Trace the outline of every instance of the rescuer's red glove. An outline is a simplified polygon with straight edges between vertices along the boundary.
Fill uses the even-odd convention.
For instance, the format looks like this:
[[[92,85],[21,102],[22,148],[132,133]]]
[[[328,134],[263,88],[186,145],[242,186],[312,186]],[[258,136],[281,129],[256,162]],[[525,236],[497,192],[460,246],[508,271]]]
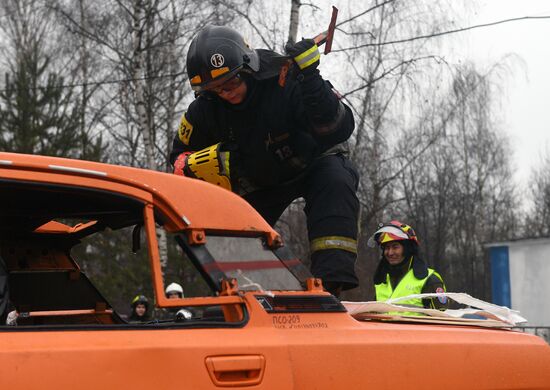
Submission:
[[[185,176],[184,171],[185,165],[186,167],[187,158],[189,155],[193,153],[194,152],[182,152],[177,158],[174,163],[174,169],[173,173],[177,175],[184,176]]]

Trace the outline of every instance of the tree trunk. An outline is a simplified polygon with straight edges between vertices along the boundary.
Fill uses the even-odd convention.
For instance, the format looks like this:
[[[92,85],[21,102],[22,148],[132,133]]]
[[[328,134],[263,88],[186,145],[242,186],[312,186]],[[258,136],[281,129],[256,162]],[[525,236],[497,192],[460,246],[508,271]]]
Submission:
[[[296,42],[297,38],[297,33],[299,25],[299,12],[301,4],[300,0],[291,0],[291,7],[290,18],[289,33],[287,43],[292,44]]]
[[[135,0],[134,7],[134,26],[133,37],[134,43],[133,64],[133,80],[135,88],[135,102],[134,102],[141,134],[142,134],[145,151],[147,169],[156,170],[156,164],[154,156],[154,142],[152,138],[152,133],[146,110],[146,104],[144,92],[145,88],[144,69],[144,55],[142,45],[143,32],[142,17],[144,13],[144,0]]]
[[[134,45],[133,75],[135,90],[135,106],[138,118],[138,122],[143,139],[145,151],[147,167],[152,170],[157,170],[157,165],[155,159],[155,145],[150,121],[147,114],[146,106],[145,93],[146,81],[144,77],[145,61],[144,51],[142,47],[144,29],[143,27],[145,23],[142,23],[144,13],[145,5],[143,0],[136,0],[134,6],[134,29],[133,33]],[[168,253],[166,233],[164,229],[159,228],[156,230],[158,243],[161,266],[163,273],[167,266],[168,260]]]
[[[80,119],[81,149],[81,157],[85,159],[87,158],[87,148],[86,142],[87,138],[86,123],[86,113],[88,102],[88,91],[86,82],[84,82],[82,86],[81,104],[80,111]],[[80,36],[80,68],[82,80],[87,81],[88,79],[88,54],[85,36]],[[83,29],[87,29],[87,22],[84,7],[84,0],[79,0],[79,4],[80,22]]]

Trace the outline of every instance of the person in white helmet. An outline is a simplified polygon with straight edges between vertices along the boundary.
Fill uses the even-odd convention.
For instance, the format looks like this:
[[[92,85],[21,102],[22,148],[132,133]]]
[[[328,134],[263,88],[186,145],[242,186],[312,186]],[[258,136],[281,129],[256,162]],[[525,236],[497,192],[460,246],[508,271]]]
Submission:
[[[166,287],[165,292],[166,297],[170,299],[183,298],[184,296],[183,288],[180,284],[173,282]]]
[[[160,320],[166,320],[181,321],[190,320],[194,315],[193,311],[188,308],[181,308],[175,307],[161,310],[156,317]],[[166,298],[171,299],[177,299],[184,298],[184,292],[182,287],[180,284],[173,282],[168,285],[165,290],[165,294]]]
[[[8,275],[8,270],[6,265],[4,261],[0,255],[0,325],[6,324],[7,325],[17,325],[17,320],[19,313],[15,309],[9,298]]]

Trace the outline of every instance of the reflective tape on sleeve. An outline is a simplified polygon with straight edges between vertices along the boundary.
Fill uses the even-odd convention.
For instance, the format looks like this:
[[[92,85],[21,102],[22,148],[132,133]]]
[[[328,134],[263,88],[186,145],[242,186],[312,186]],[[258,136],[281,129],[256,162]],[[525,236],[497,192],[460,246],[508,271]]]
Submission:
[[[318,46],[314,44],[311,48],[297,56],[294,59],[300,69],[303,69],[309,66],[320,59],[320,54],[318,50]]]
[[[357,254],[357,241],[353,239],[348,237],[338,236],[326,236],[324,237],[320,237],[315,239],[310,242],[310,249],[312,253],[317,251],[331,249],[337,249],[344,250]]]

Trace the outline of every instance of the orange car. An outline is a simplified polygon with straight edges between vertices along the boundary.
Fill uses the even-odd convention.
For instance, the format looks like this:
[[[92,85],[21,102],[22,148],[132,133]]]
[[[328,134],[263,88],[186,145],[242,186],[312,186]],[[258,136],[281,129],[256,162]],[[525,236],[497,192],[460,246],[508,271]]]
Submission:
[[[338,300],[322,290],[322,286],[284,246],[279,235],[240,197],[205,182],[152,171],[67,159],[0,153],[0,308],[9,304],[18,315],[16,326],[0,325],[0,389],[164,389],[212,389],[225,387],[267,389],[550,389],[550,346],[536,336],[506,330],[459,326],[359,321],[350,316]],[[117,249],[101,236],[109,232],[122,233],[116,247],[142,254],[157,307],[161,310],[183,307],[194,309],[192,318],[176,316],[139,324],[127,322],[112,293],[116,288],[120,256],[105,248]],[[182,299],[166,299],[164,292],[170,267],[185,267],[186,286],[202,282],[206,292]],[[108,275],[111,282],[94,284],[93,275]],[[93,270],[101,264],[102,272]]]

